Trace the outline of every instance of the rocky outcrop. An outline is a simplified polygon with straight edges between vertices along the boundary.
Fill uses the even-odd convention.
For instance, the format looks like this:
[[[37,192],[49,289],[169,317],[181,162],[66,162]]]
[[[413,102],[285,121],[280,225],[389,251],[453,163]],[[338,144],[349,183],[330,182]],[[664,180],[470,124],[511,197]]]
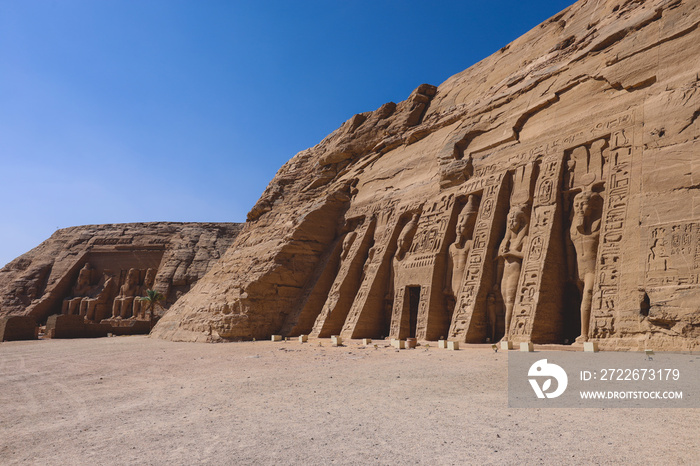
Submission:
[[[699,135],[700,5],[691,0],[581,0],[491,56],[436,87],[422,84],[406,101],[354,116],[315,147],[297,154],[281,168],[249,215],[247,224],[226,254],[159,322],[151,334],[165,339],[211,341],[303,334],[438,339],[480,342],[497,339],[554,343],[595,340],[607,348],[696,348],[700,339],[700,225],[696,139]]]
[[[156,289],[164,295],[163,309],[167,309],[199,279],[203,276],[230,246],[241,228],[241,224],[225,223],[182,223],[160,222],[82,226],[58,230],[50,238],[34,249],[12,261],[0,270],[0,316],[20,315],[33,317],[36,323],[45,323],[49,316],[55,314],[71,314],[83,316],[86,322],[97,322],[114,316],[127,319],[143,316],[146,311],[137,298],[144,295],[147,288]],[[115,308],[120,315],[114,315]]]

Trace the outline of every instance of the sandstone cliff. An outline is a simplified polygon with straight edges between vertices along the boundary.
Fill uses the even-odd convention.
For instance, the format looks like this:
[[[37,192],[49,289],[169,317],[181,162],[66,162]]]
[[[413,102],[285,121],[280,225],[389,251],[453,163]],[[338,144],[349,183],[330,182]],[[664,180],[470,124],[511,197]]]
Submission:
[[[165,294],[164,308],[169,307],[211,268],[232,243],[243,225],[232,223],[191,223],[156,222],[144,223],[78,226],[59,230],[37,247],[12,261],[0,270],[0,317],[10,315],[31,315],[38,323],[45,322],[48,316],[66,311],[70,300],[74,300],[74,307],[79,307],[81,301],[91,301],[91,320],[98,321],[112,316],[112,302],[127,279],[130,269],[135,281],[134,295],[142,296],[144,288],[154,288]]]
[[[491,56],[436,87],[421,84],[406,101],[354,116],[316,146],[296,155],[281,168],[250,213],[245,227],[225,255],[159,322],[151,334],[165,339],[210,341],[308,333],[322,336],[447,338],[473,342],[501,339],[562,343],[592,339],[608,347],[696,348],[700,334],[700,166],[694,145],[699,135],[700,5],[694,0],[581,0]]]

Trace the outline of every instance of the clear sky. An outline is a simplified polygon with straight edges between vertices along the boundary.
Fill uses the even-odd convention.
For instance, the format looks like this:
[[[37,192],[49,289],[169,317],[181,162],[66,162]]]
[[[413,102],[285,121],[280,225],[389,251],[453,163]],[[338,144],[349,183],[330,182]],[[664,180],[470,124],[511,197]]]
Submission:
[[[299,0],[295,1],[241,0],[0,0],[0,266],[41,243],[58,228],[87,224],[157,221],[242,221],[281,165],[296,153],[314,145],[356,113],[374,110],[387,101],[399,102],[421,83],[438,84],[486,57],[569,5],[573,0],[444,1],[384,0]]]

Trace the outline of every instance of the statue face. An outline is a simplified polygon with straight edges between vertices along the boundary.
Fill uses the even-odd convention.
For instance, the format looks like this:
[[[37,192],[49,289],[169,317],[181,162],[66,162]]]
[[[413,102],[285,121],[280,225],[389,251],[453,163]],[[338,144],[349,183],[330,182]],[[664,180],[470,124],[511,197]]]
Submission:
[[[350,232],[345,238],[343,242],[343,252],[346,253],[348,252],[355,239],[356,235],[356,233],[354,232]]]
[[[465,215],[459,215],[458,220],[456,227],[456,234],[458,239],[464,237],[468,233],[467,229],[470,221],[475,214],[474,213],[470,213]]]
[[[78,279],[78,283],[81,285],[86,285],[89,281],[89,271],[84,269],[80,271]]]
[[[584,193],[579,193],[574,199],[574,211],[576,215],[584,215],[589,211],[589,206],[590,196]]]
[[[132,285],[136,284],[137,280],[136,271],[135,269],[130,269],[127,275],[127,282]]]
[[[508,228],[514,232],[518,232],[524,224],[524,215],[521,209],[514,209],[509,212],[507,219]]]
[[[465,217],[460,217],[456,226],[456,232],[457,238],[462,238],[466,232],[466,228],[467,220]]]

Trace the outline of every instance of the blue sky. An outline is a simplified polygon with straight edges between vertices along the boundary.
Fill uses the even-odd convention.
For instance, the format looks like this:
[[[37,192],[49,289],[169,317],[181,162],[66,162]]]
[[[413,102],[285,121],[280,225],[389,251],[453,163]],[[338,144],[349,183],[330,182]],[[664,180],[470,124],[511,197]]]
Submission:
[[[416,2],[412,0],[332,1],[104,0],[0,1],[0,266],[34,247],[59,228],[87,224],[153,221],[242,221],[280,166],[296,153],[314,145],[355,113],[374,110],[387,101],[402,101],[421,83],[439,84],[487,56],[571,4],[569,0]]]

